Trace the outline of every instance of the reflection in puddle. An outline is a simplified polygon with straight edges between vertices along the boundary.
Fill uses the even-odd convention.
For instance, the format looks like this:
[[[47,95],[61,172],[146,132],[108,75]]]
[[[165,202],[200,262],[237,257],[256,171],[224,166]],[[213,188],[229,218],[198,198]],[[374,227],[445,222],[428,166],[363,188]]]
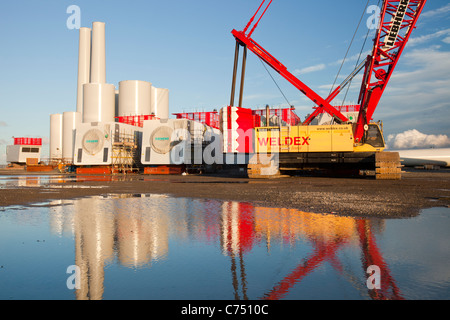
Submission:
[[[80,182],[97,181],[101,182],[122,181],[130,178],[122,175],[73,175],[37,175],[35,176],[25,175],[23,176],[0,176],[0,188],[7,189],[30,187],[30,188],[37,187],[60,188],[92,188],[95,186],[72,185],[65,185],[66,183],[73,182]]]
[[[292,209],[266,208],[244,203],[174,198],[162,195],[129,194],[56,201],[19,211],[8,209],[0,213],[0,264],[7,266],[0,271],[0,282],[7,280],[0,294],[0,298],[25,298],[28,294],[23,291],[50,279],[58,283],[50,289],[57,297],[70,299],[73,291],[54,288],[64,286],[67,275],[48,271],[76,264],[81,270],[80,289],[74,290],[76,299],[278,299],[406,299],[417,298],[445,299],[450,297],[450,276],[445,273],[434,276],[440,281],[425,282],[412,271],[414,265],[420,266],[421,274],[438,270],[450,262],[450,253],[446,246],[420,248],[415,241],[409,239],[417,224],[421,225],[421,241],[428,244],[429,239],[443,244],[450,238],[447,231],[450,224],[448,215],[439,213],[435,215],[423,214],[418,218],[397,220],[365,219],[303,212]],[[367,288],[367,268],[374,265],[381,269],[380,289]],[[19,286],[10,279],[20,279],[24,270],[25,261],[31,265],[38,263],[46,267],[38,272],[31,268],[26,270],[31,283]],[[440,261],[429,264],[422,257],[431,250],[436,250]],[[414,246],[407,258],[398,259],[406,250],[395,245],[409,242]],[[35,247],[38,243],[28,240],[33,238],[47,240],[38,242],[40,255],[33,257],[27,246]],[[428,227],[438,224],[442,229],[441,234]],[[50,233],[44,230],[45,225],[50,226]],[[43,298],[38,294],[30,299]],[[434,290],[421,290],[432,286]]]
[[[34,176],[26,175],[21,176],[0,176],[0,188],[10,188],[36,187],[59,188],[91,188],[94,186],[86,186],[73,184],[65,185],[67,183],[76,183],[93,181],[102,182],[107,182],[131,180],[138,180],[147,182],[158,181],[165,181],[177,184],[238,184],[261,183],[264,182],[240,181],[228,181],[224,180],[210,181],[195,181],[175,180],[171,180],[167,178],[153,178],[129,175],[128,176],[124,175],[38,175]]]

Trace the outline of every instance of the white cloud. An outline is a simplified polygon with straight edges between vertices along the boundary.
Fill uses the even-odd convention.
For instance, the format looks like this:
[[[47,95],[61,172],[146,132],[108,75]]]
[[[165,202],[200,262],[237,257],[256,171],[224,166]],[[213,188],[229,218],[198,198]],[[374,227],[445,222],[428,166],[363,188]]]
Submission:
[[[365,51],[364,52],[355,54],[349,57],[345,58],[345,62],[347,63],[350,62],[354,62],[359,61],[360,64],[366,57],[372,53],[372,49]],[[329,64],[331,65],[341,65],[344,61],[344,59],[340,59],[336,61],[331,63]],[[355,65],[354,67],[356,67]]]
[[[424,43],[424,42],[435,39],[447,36],[448,37],[444,39],[441,41],[448,43],[450,42],[448,42],[450,38],[450,29],[444,29],[446,30],[441,30],[431,34],[425,35],[419,37],[411,38],[410,39],[408,43],[409,46],[413,46]]]
[[[450,134],[450,128],[448,124],[448,112],[450,108],[450,65],[450,52],[441,50],[438,46],[425,49],[414,50],[404,54],[386,89],[374,116],[375,120],[382,119],[385,124],[385,132],[400,132],[409,130],[413,128],[426,132]]]
[[[333,87],[333,84],[324,84],[326,85],[321,85],[320,84],[319,89],[330,90],[336,86],[334,85]]]
[[[442,15],[447,13],[450,12],[450,4],[446,4],[446,5],[442,7],[437,9],[424,12],[421,16],[423,18],[427,18],[434,17],[438,15]]]
[[[450,44],[450,36],[448,37],[447,37],[441,41],[445,42],[444,43]]]
[[[448,75],[450,71],[450,52],[440,51],[438,47],[432,47],[427,49],[415,50],[405,54],[401,59],[401,63],[402,71],[396,70],[393,74],[391,80],[385,92],[393,96],[398,96],[416,105],[423,102],[423,108],[430,105],[430,102],[438,100],[441,101],[450,101],[450,79]],[[407,65],[407,71],[404,70]]]
[[[388,136],[387,142],[391,148],[396,149],[402,149],[423,148],[438,147],[438,148],[450,146],[450,138],[446,135],[428,135],[413,129],[414,130],[409,130],[399,134],[393,134]]]
[[[326,65],[322,63],[323,64],[319,64],[312,66],[300,69],[297,69],[293,72],[298,75],[314,72],[320,71],[325,69],[326,67]]]

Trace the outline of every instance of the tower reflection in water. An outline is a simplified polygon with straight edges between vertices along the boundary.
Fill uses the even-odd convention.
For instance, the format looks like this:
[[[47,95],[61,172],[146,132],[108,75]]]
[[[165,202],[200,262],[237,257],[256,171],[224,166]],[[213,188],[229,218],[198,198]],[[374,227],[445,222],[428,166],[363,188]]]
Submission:
[[[151,268],[153,262],[168,260],[170,238],[185,242],[194,241],[217,247],[224,256],[229,257],[232,283],[232,291],[235,299],[282,299],[305,278],[325,262],[329,262],[338,273],[342,274],[346,272],[339,261],[338,252],[348,246],[359,250],[361,273],[367,278],[366,270],[371,264],[381,267],[381,289],[377,290],[364,289],[369,297],[375,299],[401,299],[402,297],[377,246],[373,231],[383,229],[383,220],[370,220],[348,217],[303,212],[293,209],[266,208],[247,203],[172,198],[162,195],[113,195],[115,196],[85,198],[73,201],[72,208],[65,206],[54,208],[51,225],[55,232],[67,232],[68,225],[72,224],[75,241],[75,264],[81,268],[81,288],[76,291],[76,299],[102,299],[104,294],[105,268],[116,260],[119,264],[128,268]],[[245,257],[256,247],[264,247],[268,253],[274,244],[290,247],[299,243],[308,243],[309,253],[302,257],[300,263],[290,270],[274,283],[272,288],[256,297],[249,297],[248,288],[248,273],[252,270],[246,270]],[[365,283],[365,279],[359,279],[359,283]],[[62,215],[62,210],[67,214]]]
[[[75,211],[74,224],[76,252],[75,264],[81,268],[81,288],[75,292],[77,299],[102,299],[103,295],[104,272],[105,264],[112,263],[116,256],[118,261],[122,266],[137,268],[148,264],[165,256],[168,251],[168,213],[158,208],[158,196],[152,196],[151,201],[117,201],[121,198],[136,197],[132,195],[114,196],[114,199],[105,199],[98,197],[82,199],[75,202]]]

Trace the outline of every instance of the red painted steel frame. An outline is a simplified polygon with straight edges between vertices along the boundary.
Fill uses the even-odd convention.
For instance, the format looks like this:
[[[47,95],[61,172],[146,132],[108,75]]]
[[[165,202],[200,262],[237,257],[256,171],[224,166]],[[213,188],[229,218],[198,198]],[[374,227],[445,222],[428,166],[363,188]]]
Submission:
[[[319,242],[315,243],[316,247],[313,254],[309,257],[287,276],[268,293],[264,295],[263,300],[279,300],[283,298],[293,286],[297,284],[318,267],[326,260],[330,260],[334,264],[340,265],[334,262],[336,259],[336,254],[343,244],[343,241],[338,241],[325,244]]]
[[[355,142],[361,142],[364,136],[366,125],[370,122],[388,82],[406,45],[427,0],[384,0],[380,19],[381,23],[375,38],[372,54],[368,56],[359,99],[361,107],[355,130]],[[304,123],[309,125],[312,119],[324,111],[335,117],[338,121],[347,122],[348,120],[344,115],[329,104],[339,92],[339,87],[326,99],[321,98],[320,96],[289,72],[285,66],[250,37],[273,0],[271,0],[249,34],[246,33],[266,0],[263,0],[260,6],[243,31],[231,31],[239,44],[249,49],[298,89],[317,105],[316,109]],[[388,47],[385,43],[395,33],[395,41]]]
[[[338,119],[342,122],[346,122],[349,120],[343,115],[338,111],[325,100],[316,93],[292,74],[288,71],[286,67],[263,48],[255,41],[244,34],[243,31],[239,31],[233,30],[232,33],[237,40],[260,58],[270,66],[288,81],[314,102],[316,104],[327,112],[334,117]]]
[[[376,239],[372,232],[368,221],[361,219],[357,221],[357,227],[359,235],[361,248],[363,253],[362,260],[364,270],[367,270],[369,266],[375,265],[379,267],[381,271],[380,279],[381,283],[381,289],[369,290],[369,294],[373,300],[404,300],[399,288],[397,287],[396,282],[391,273],[376,243]]]
[[[345,116],[333,107],[331,106],[329,102],[321,97],[301,81],[288,71],[286,67],[255,41],[251,37],[251,36],[261,19],[264,15],[271,4],[272,0],[268,4],[256,23],[248,34],[245,33],[249,28],[266,0],[263,0],[258,9],[244,29],[243,31],[239,31],[233,30],[232,33],[236,39],[237,43],[249,49],[293,85],[309,98],[323,110],[324,110],[341,122],[347,122],[348,120]]]
[[[368,270],[368,266],[375,265],[379,267],[382,274],[380,278],[381,282],[381,289],[376,289],[368,291],[371,298],[375,300],[402,300],[404,299],[378,247],[376,243],[376,239],[371,231],[370,224],[367,220],[359,219],[357,222],[357,226],[362,254],[362,266],[364,271]],[[301,281],[318,267],[325,261],[330,261],[333,266],[338,271],[342,273],[342,267],[340,263],[337,259],[337,252],[347,244],[345,239],[327,242],[317,241],[313,241],[315,248],[314,253],[297,266],[293,271],[279,282],[271,291],[264,295],[263,299],[270,300],[278,300],[283,298],[293,286],[298,285]]]
[[[381,24],[376,35],[372,54],[368,57],[359,100],[361,108],[355,131],[355,141],[360,142],[363,138],[365,130],[364,126],[370,122],[377,106],[411,34],[427,0],[385,0],[383,4],[383,8],[381,12]],[[392,46],[385,45],[393,33],[396,39]],[[401,24],[398,22],[403,18]]]

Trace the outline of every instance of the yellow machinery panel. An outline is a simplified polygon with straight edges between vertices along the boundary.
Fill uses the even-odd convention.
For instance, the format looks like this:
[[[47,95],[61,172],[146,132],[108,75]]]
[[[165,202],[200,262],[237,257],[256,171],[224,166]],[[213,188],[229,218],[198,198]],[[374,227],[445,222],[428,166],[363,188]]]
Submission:
[[[290,142],[291,137],[292,133],[291,127],[281,127],[280,132],[281,139],[280,140],[280,151],[278,152],[293,152],[292,150],[292,146]]]
[[[255,142],[257,153],[278,153],[279,149],[280,131],[278,127],[268,127],[264,128],[255,128]]]
[[[332,126],[315,126],[313,130],[309,129],[309,147],[308,152],[332,152],[332,142],[333,138],[332,137],[333,131],[331,130]]]
[[[332,139],[331,144],[333,152],[353,151],[354,142],[352,126],[350,125],[336,125],[332,127],[332,133],[331,135]]]
[[[351,125],[328,125],[324,126],[308,126],[276,127],[255,128],[255,148],[257,153],[284,153],[288,152],[292,153],[303,152],[349,152],[353,151],[353,134]]]

